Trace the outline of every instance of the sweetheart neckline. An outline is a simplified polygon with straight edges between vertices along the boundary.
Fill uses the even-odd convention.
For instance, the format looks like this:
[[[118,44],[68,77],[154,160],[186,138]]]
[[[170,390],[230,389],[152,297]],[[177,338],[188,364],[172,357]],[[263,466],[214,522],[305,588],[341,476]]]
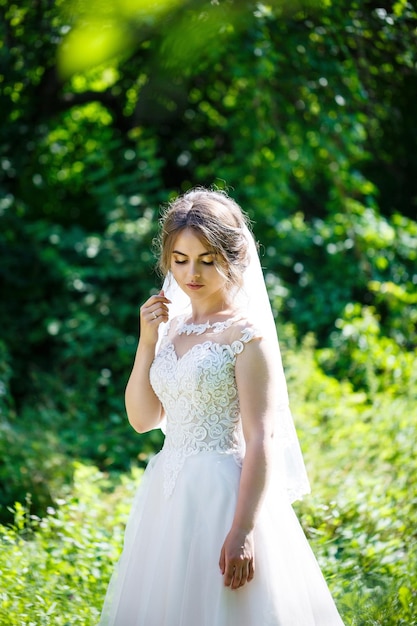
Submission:
[[[185,351],[183,355],[178,355],[177,351],[176,351],[174,343],[168,338],[166,347],[171,348],[171,352],[175,358],[176,362],[178,363],[182,360],[189,354],[198,346],[205,346],[203,345],[210,346],[217,345],[222,348],[228,348],[232,349],[232,344],[224,343],[217,342],[212,340],[207,340],[203,342],[196,343]]]

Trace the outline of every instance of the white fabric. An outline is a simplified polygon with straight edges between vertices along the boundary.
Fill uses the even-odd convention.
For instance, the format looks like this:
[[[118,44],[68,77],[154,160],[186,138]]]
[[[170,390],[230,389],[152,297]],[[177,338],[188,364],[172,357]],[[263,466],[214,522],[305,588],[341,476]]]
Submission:
[[[235,364],[246,344],[257,335],[251,324],[241,320],[238,327],[198,337],[184,354],[178,355],[175,349],[175,327],[164,337],[150,372],[151,383],[167,412],[166,438],[162,451],[151,460],[142,479],[127,526],[123,553],[109,588],[99,626],[344,626],[313,554],[293,512],[284,488],[275,473],[264,500],[255,529],[255,578],[239,590],[225,588],[218,564],[222,545],[231,526],[236,506],[244,447],[234,372]]]
[[[246,238],[249,243],[249,264],[244,274],[242,288],[233,295],[233,303],[242,313],[261,333],[267,340],[274,353],[274,360],[276,364],[275,378],[276,400],[276,423],[275,427],[276,455],[277,461],[283,461],[280,465],[281,479],[284,483],[291,503],[310,493],[310,486],[298,439],[290,409],[287,388],[275,323],[254,239],[249,230],[245,227]],[[187,316],[191,314],[191,305],[189,297],[182,291],[170,272],[163,284],[164,293],[172,301],[170,308],[170,321],[178,316]],[[158,349],[162,338],[166,332],[166,325],[162,324],[160,330]],[[160,426],[165,432],[165,421]]]
[[[253,329],[243,329],[240,338],[228,345],[213,339],[218,332],[217,328],[210,333],[211,339],[194,344],[181,358],[177,356],[173,343],[167,338],[163,342],[157,359],[158,369],[151,368],[151,383],[158,397],[164,398],[164,407],[169,417],[166,439],[164,445],[164,493],[168,496],[172,494],[177,477],[187,457],[204,452],[215,452],[233,456],[238,464],[241,465],[245,450],[245,446],[239,410],[239,402],[234,377],[234,366],[236,357],[243,349],[244,344],[251,340],[255,333]],[[207,378],[207,384],[203,384],[202,377]],[[159,374],[163,366],[163,375]]]

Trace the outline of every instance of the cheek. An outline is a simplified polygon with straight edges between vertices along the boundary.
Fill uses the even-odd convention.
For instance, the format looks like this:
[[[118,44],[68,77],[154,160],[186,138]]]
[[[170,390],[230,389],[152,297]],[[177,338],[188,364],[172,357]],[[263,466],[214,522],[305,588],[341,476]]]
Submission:
[[[172,263],[171,266],[171,273],[175,276],[179,275],[179,270],[180,266],[179,266],[174,263]]]
[[[186,263],[185,265],[181,265],[175,264],[174,261],[171,265],[171,272],[175,279],[179,281],[183,279],[186,274]]]
[[[227,291],[228,286],[228,282],[226,278],[220,273],[216,272],[216,273],[217,274],[213,275],[212,285],[217,289],[226,289]]]
[[[227,267],[222,267],[224,266],[220,265],[216,267],[215,266],[214,272],[215,270],[216,279],[217,281],[227,283],[228,281],[228,272]]]

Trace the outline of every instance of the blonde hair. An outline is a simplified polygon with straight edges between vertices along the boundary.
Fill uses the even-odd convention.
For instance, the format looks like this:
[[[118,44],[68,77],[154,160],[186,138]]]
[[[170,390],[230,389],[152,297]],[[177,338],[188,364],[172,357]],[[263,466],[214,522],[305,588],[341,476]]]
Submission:
[[[248,263],[248,242],[244,229],[248,226],[248,220],[239,205],[223,191],[214,191],[203,188],[197,188],[188,191],[171,202],[162,215],[160,235],[157,241],[159,252],[159,258],[158,267],[162,275],[166,276],[171,266],[171,255],[175,241],[180,232],[186,229],[191,229],[205,246],[216,253],[215,263],[219,272],[234,286],[241,286],[243,273]]]

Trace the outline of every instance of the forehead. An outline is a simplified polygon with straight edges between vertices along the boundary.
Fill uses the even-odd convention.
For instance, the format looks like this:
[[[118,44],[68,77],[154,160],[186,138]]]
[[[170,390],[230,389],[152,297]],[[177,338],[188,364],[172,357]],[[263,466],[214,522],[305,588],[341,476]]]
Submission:
[[[176,237],[173,242],[172,251],[173,253],[180,252],[188,256],[197,256],[210,251],[208,246],[198,234],[193,230],[188,228],[181,231]]]

